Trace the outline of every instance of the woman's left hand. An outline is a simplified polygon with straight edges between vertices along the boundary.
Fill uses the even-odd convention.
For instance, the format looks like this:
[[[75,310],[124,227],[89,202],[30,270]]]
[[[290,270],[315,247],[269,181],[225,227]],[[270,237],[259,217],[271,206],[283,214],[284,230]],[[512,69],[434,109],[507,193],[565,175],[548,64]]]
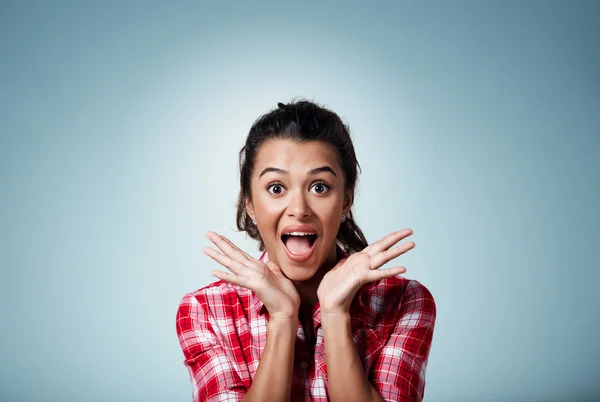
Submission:
[[[406,272],[405,268],[401,266],[380,270],[378,268],[415,247],[414,242],[408,242],[391,249],[390,248],[401,240],[413,234],[412,229],[406,229],[389,234],[361,251],[353,254],[342,260],[324,276],[318,288],[317,293],[322,313],[348,313],[352,300],[357,292],[364,284],[400,274]]]

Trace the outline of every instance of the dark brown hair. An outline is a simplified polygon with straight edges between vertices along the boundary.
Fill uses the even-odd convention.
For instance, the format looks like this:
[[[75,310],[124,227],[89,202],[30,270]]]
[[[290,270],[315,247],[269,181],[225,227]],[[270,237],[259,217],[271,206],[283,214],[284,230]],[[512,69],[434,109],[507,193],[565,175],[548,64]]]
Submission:
[[[270,139],[289,139],[300,142],[315,141],[320,141],[334,146],[338,153],[345,179],[345,190],[354,196],[360,166],[357,160],[349,132],[349,128],[345,125],[337,114],[315,103],[305,100],[300,100],[288,104],[278,103],[278,107],[258,118],[251,127],[244,146],[239,152],[240,190],[237,205],[237,226],[240,231],[246,231],[251,238],[260,241],[259,251],[264,251],[265,245],[256,226],[252,222],[246,211],[245,204],[246,197],[251,197],[250,179],[254,167],[256,154],[261,144]],[[367,241],[362,231],[355,222],[351,211],[349,211],[345,221],[341,223],[336,240],[339,246],[349,254],[360,251],[368,245]]]

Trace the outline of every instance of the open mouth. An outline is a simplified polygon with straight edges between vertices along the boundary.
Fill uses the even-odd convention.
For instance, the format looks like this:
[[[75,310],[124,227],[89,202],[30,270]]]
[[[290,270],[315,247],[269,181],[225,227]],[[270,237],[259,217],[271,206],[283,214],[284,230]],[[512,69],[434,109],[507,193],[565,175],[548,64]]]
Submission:
[[[305,260],[309,258],[312,253],[316,241],[318,236],[312,233],[305,233],[296,232],[288,234],[283,234],[281,238],[289,257],[294,260]]]

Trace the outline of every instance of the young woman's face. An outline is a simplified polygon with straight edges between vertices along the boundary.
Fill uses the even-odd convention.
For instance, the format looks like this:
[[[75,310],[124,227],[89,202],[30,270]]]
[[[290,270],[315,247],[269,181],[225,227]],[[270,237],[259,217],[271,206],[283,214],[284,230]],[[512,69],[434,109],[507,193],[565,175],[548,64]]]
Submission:
[[[284,139],[274,139],[263,143],[258,150],[251,178],[251,199],[246,200],[247,213],[257,222],[257,226],[268,252],[270,260],[277,264],[289,279],[297,281],[309,280],[326,261],[336,261],[336,238],[343,214],[347,213],[351,206],[351,194],[345,194],[343,173],[339,163],[337,151],[331,144],[315,141],[302,143]]]

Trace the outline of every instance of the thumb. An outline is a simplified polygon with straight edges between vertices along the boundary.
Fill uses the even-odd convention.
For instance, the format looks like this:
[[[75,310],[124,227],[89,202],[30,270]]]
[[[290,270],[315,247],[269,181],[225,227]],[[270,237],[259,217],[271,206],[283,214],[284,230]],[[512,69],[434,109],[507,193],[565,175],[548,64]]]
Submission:
[[[273,273],[278,274],[282,273],[281,269],[274,263],[270,261],[269,260],[266,264],[267,266]]]
[[[279,278],[285,278],[289,280],[291,278],[288,278],[286,274],[279,268],[279,266],[274,263],[270,261],[266,263],[268,267],[275,276]]]

